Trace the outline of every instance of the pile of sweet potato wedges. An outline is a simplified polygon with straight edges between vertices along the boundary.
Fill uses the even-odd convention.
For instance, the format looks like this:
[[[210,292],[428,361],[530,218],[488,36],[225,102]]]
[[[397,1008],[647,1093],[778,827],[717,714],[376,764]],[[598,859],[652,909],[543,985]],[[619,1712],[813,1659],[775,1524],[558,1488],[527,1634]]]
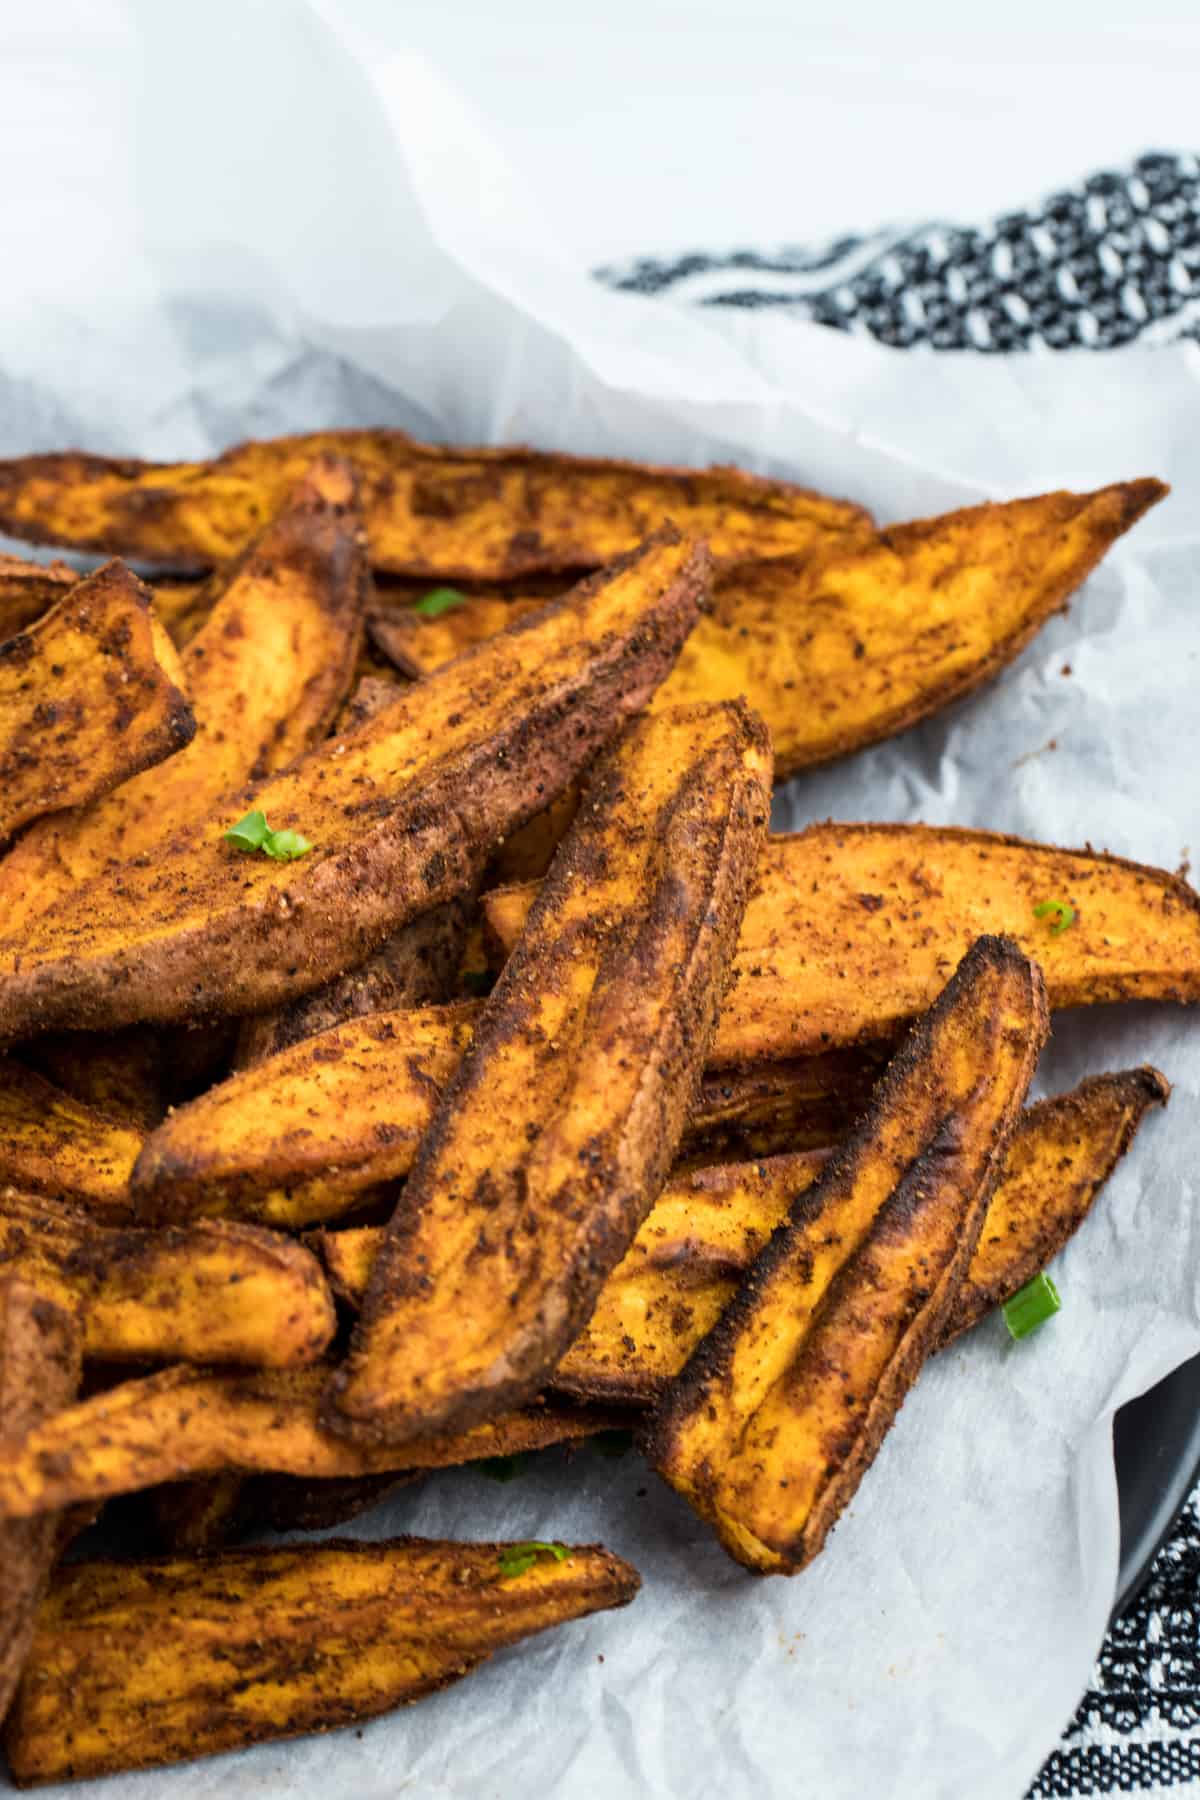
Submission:
[[[818,1553],[928,1356],[1028,1288],[1080,1224],[1167,1081],[1153,1068],[1097,1073],[1072,1092],[1024,1106],[1052,1009],[1095,1002],[1200,999],[1200,901],[1178,876],[1111,857],[968,830],[832,821],[772,837],[772,784],[891,735],[971,692],[1011,660],[1163,490],[1153,479],[996,504],[881,530],[856,505],[730,469],[672,470],[511,450],[443,450],[382,429],[247,444],[206,465],[152,465],[66,453],[0,463],[0,532],[113,559],[94,571],[0,558],[0,1705],[12,1775],[22,1785],[156,1764],[365,1719],[459,1678],[503,1644],[634,1597],[637,1572],[599,1546],[388,1541],[235,1544],[250,1533],[328,1528],[430,1471],[625,1431],[748,1569],[793,1574]],[[152,1557],[111,1555],[130,1527]]]

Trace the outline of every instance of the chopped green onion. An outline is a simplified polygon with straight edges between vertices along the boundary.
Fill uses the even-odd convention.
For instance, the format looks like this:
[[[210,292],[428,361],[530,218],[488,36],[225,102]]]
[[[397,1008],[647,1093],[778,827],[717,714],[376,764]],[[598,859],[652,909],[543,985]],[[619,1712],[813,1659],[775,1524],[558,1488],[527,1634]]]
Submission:
[[[1075,921],[1076,911],[1068,902],[1055,900],[1046,900],[1033,909],[1034,917],[1040,919],[1055,916],[1057,921],[1052,925],[1050,935],[1059,935],[1070,927]]]
[[[261,846],[266,855],[276,860],[285,861],[293,860],[306,854],[312,847],[311,842],[300,833],[290,828],[286,828],[279,831],[269,832]]]
[[[412,611],[429,618],[435,618],[465,603],[467,597],[459,591],[449,587],[440,587],[431,591],[413,604]]]
[[[1007,1327],[1014,1340],[1021,1340],[1033,1333],[1061,1308],[1061,1299],[1054,1281],[1043,1271],[1004,1303],[1002,1310]]]
[[[486,1476],[490,1479],[501,1482],[511,1481],[523,1473],[525,1460],[524,1455],[519,1452],[480,1460],[476,1466]]]
[[[287,861],[300,857],[312,848],[311,842],[290,827],[273,832],[269,827],[265,815],[261,810],[252,810],[224,834],[226,839],[249,853],[259,851],[276,860]]]
[[[539,1541],[528,1542],[509,1545],[500,1550],[498,1559],[501,1577],[508,1578],[519,1576],[527,1572],[533,1565],[540,1553],[550,1553],[559,1563],[568,1557],[568,1548],[564,1544]]]
[[[224,834],[225,838],[242,849],[252,852],[261,849],[270,833],[265,816],[260,810],[253,810],[248,813]]]

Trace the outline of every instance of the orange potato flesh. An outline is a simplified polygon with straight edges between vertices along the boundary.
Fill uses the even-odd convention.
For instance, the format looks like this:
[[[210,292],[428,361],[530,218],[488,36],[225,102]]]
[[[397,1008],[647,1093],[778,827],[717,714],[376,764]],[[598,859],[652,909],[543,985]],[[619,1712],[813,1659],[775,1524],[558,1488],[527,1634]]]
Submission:
[[[89,803],[180,751],[194,737],[195,725],[178,656],[153,610],[150,593],[125,566],[113,562],[71,588],[53,609],[26,630],[0,644],[0,843],[40,816]]]
[[[58,603],[80,580],[79,572],[60,561],[43,564],[0,553],[0,644],[27,628]]]
[[[598,1546],[565,1548],[564,1557],[540,1553],[522,1573],[506,1574],[503,1544],[462,1544],[409,1538],[375,1543],[340,1542],[225,1551],[215,1558],[132,1563],[89,1562],[59,1572],[38,1618],[30,1662],[5,1730],[5,1749],[20,1785],[91,1777],[183,1761],[256,1743],[349,1725],[414,1701],[466,1675],[498,1649],[570,1620],[630,1602],[640,1585],[636,1570]]]
[[[195,1015],[257,1012],[304,993],[360,962],[409,919],[469,889],[490,844],[549,800],[643,703],[669,667],[708,587],[708,561],[703,548],[667,531],[542,613],[524,633],[504,638],[407,692],[351,735],[327,742],[284,772],[242,793],[234,810],[215,809],[183,839],[160,845],[154,858],[122,865],[117,879],[91,883],[58,901],[0,942],[0,1042],[57,1028],[106,1029],[144,1019],[172,1023]],[[293,828],[312,843],[309,852],[290,862],[245,852],[224,839],[240,809],[262,809],[274,831]]]
[[[930,1004],[973,938],[987,932],[1008,934],[1042,964],[1051,1008],[1128,999],[1200,1000],[1200,899],[1182,879],[1164,871],[1088,850],[1074,852],[988,832],[929,826],[828,823],[768,839],[744,921],[710,1059],[713,1065],[739,1066],[895,1036]],[[506,949],[517,941],[535,889],[494,889],[481,899],[490,933]],[[1038,917],[1035,910],[1049,900],[1074,907],[1074,920],[1061,931],[1059,915]]]
[[[253,1226],[216,1221],[154,1231],[103,1228],[76,1207],[0,1189],[0,1271],[10,1265],[48,1292],[60,1294],[82,1314],[85,1355],[104,1361],[181,1361],[285,1367],[312,1363],[327,1349],[337,1324],[332,1300],[316,1259],[301,1245]]]
[[[712,1525],[733,1558],[762,1573],[793,1573],[817,1556],[833,1523],[859,1484],[925,1358],[939,1341],[972,1258],[994,1184],[1049,1025],[1040,974],[1010,939],[979,939],[884,1074],[866,1115],[755,1262],[733,1301],[666,1392],[646,1431],[647,1454],[662,1474]]]
[[[71,1200],[101,1222],[119,1224],[132,1219],[129,1180],[143,1142],[143,1132],[128,1121],[106,1116],[82,1104],[12,1058],[0,1058],[0,1191],[7,1185],[24,1192]]]
[[[0,461],[0,531],[35,542],[114,551],[175,565],[217,565],[239,552],[278,507],[283,496],[316,455],[329,452],[349,459],[358,473],[373,565],[402,574],[493,580],[544,570],[596,569],[628,551],[667,520],[706,540],[716,558],[808,551],[832,534],[862,527],[867,515],[850,503],[730,468],[678,469],[564,456],[518,448],[452,449],[422,444],[395,430],[343,430],[237,445],[209,464],[151,464],[68,452]]]

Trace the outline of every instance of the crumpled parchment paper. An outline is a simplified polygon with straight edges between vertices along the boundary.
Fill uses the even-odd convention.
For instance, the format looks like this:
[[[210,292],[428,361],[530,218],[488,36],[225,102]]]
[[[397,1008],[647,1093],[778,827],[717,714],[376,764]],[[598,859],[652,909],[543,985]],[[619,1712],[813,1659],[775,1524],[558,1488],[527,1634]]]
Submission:
[[[1197,541],[1200,349],[1009,359],[904,354],[780,318],[688,312],[604,292],[560,258],[552,222],[538,218],[444,79],[395,44],[363,40],[334,6],[216,0],[189,10],[142,0],[49,0],[0,21],[0,139],[7,171],[0,341],[0,453],[79,445],[146,455],[201,456],[243,436],[324,425],[390,423],[457,441],[507,441],[701,463],[726,457],[855,496],[891,520],[990,497],[1158,473],[1176,490],[1110,557],[1073,604],[989,690],[891,743],[791,783],[776,800],[779,827],[826,815],[956,822],[1099,846],[1173,868],[1200,846],[1200,546]],[[212,1795],[643,1795],[1016,1800],[1057,1738],[1084,1685],[1111,1603],[1118,1547],[1111,1414],[1200,1346],[1200,1248],[1194,1223],[1200,1016],[1139,1005],[1059,1017],[1038,1088],[1055,1092],[1089,1072],[1153,1060],[1176,1084],[1168,1113],[1153,1117],[1057,1270],[1065,1311],[1041,1335],[1015,1346],[995,1319],[930,1364],[819,1563],[794,1580],[748,1578],[635,1456],[549,1455],[509,1486],[458,1471],[407,1490],[352,1531],[602,1540],[638,1564],[646,1584],[636,1604],[510,1651],[453,1690],[361,1729],[72,1790],[182,1800]]]

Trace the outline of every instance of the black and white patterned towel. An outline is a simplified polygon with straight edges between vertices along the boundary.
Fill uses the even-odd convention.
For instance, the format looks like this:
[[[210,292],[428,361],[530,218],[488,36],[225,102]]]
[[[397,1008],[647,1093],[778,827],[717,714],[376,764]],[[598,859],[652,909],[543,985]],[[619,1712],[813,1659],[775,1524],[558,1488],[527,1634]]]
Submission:
[[[595,272],[614,289],[700,305],[779,309],[842,330],[868,335],[890,346],[1001,352],[1164,344],[1200,336],[1200,155],[1146,153],[1126,169],[1102,172],[1036,206],[972,227],[940,223],[841,238],[825,247],[687,254],[667,261],[646,257]],[[1110,1630],[1077,1714],[1031,1790],[1030,1800],[1082,1795],[1151,1794],[1200,1785],[1200,1488],[1155,1562],[1151,1579]]]
[[[646,257],[595,271],[601,281],[623,291],[706,305],[784,309],[822,324],[871,336],[891,346],[1004,352],[1028,349],[1111,348],[1135,341],[1157,344],[1200,335],[1200,155],[1150,153],[1125,170],[1098,172],[1075,189],[1055,194],[1036,208],[1003,215],[978,228],[940,223],[840,238],[826,247],[686,254],[667,261]]]

